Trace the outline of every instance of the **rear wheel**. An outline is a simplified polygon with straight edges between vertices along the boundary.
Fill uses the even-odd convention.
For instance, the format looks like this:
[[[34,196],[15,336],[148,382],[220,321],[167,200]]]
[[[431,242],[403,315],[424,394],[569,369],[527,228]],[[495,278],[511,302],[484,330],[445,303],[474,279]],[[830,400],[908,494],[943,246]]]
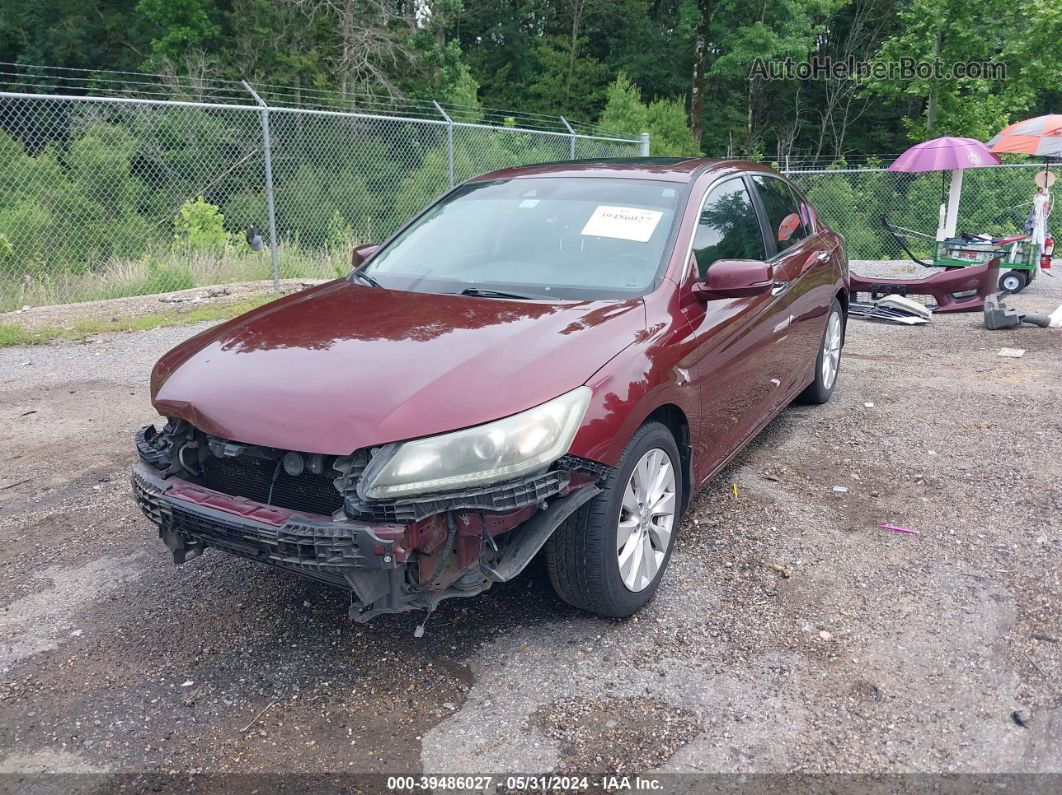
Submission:
[[[827,402],[831,396],[836,385],[839,371],[844,333],[843,313],[839,301],[835,298],[832,303],[815,364],[815,379],[797,398],[798,402],[810,404],[822,404]]]
[[[602,492],[556,530],[545,547],[550,580],[557,594],[568,604],[604,616],[627,617],[645,605],[653,597],[669,561],[680,518],[683,501],[681,472],[677,445],[671,431],[661,423],[651,422],[642,426],[630,440],[618,466],[602,484]]]
[[[1028,283],[1028,278],[1025,272],[1017,270],[1011,270],[1000,277],[998,285],[1000,290],[1012,293],[1020,292]]]

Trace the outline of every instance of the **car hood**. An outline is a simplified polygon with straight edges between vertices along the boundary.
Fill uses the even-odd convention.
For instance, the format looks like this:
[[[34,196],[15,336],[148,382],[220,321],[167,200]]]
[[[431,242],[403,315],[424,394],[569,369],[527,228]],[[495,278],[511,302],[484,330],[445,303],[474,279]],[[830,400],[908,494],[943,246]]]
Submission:
[[[301,451],[343,455],[363,447],[439,433],[487,422],[536,406],[586,382],[604,364],[645,332],[645,314],[641,299],[555,303],[416,293],[364,287],[341,279],[279,300],[193,337],[162,357],[152,373],[151,400],[162,416],[184,418],[207,433],[240,442]]]

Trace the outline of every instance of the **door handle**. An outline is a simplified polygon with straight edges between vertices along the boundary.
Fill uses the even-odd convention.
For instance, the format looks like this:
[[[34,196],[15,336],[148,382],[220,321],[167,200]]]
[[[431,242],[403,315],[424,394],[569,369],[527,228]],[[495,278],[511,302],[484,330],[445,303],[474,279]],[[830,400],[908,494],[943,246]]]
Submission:
[[[817,264],[828,262],[832,254],[832,250],[826,249],[810,254],[803,262],[800,269],[800,276],[804,275],[808,271]]]
[[[784,281],[775,281],[772,287],[771,292],[772,296],[779,296],[785,293],[791,286],[790,282]]]

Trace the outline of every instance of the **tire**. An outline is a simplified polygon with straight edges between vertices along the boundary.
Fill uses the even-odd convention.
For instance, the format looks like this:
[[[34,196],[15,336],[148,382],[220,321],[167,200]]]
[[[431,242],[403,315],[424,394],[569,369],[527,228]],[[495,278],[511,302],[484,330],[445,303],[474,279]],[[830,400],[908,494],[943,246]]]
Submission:
[[[815,379],[804,391],[797,396],[796,401],[805,404],[824,404],[829,400],[837,384],[841,359],[841,350],[844,334],[844,315],[839,301],[835,298],[832,303],[815,363]],[[823,366],[832,351],[834,355],[829,359],[833,365],[828,369]]]
[[[1018,270],[1010,270],[1002,275],[999,280],[998,285],[1000,291],[1008,292],[1013,294],[1019,292],[1027,286],[1029,280],[1026,273]]]
[[[602,492],[559,527],[546,543],[546,558],[550,580],[559,598],[573,606],[605,617],[629,617],[651,600],[668,565],[680,521],[684,497],[682,472],[677,444],[671,430],[657,422],[649,422],[639,428],[629,442],[617,467],[601,485]],[[662,468],[666,458],[674,479],[670,500],[674,500],[670,529],[664,544],[659,530],[665,523],[659,515],[648,522],[628,511],[632,496],[637,497],[633,479],[635,467],[647,459]],[[650,578],[642,568],[640,576],[634,576],[633,556],[646,552],[649,543],[654,556],[647,559],[647,567],[658,566]],[[636,581],[634,590],[625,583],[620,561],[622,552],[627,552],[627,577]],[[626,534],[627,542],[622,549],[619,542],[621,532]],[[628,526],[621,530],[621,518]],[[658,505],[666,505],[666,497]]]

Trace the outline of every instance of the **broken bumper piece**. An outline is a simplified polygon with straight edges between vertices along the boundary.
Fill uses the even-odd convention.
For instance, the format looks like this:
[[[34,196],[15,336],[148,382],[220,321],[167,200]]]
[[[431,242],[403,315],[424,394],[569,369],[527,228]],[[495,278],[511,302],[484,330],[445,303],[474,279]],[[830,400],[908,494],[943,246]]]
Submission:
[[[354,591],[349,615],[356,621],[366,621],[379,614],[433,609],[441,599],[472,596],[518,575],[562,522],[601,491],[583,474],[574,490],[509,515],[497,516],[453,512],[411,524],[353,520],[300,512],[218,492],[177,477],[163,478],[159,470],[141,461],[132,470],[133,495],[143,512],[158,528],[159,535],[179,565],[212,547]],[[497,522],[500,535],[496,543],[492,529]]]
[[[934,313],[969,312],[982,311],[986,297],[996,291],[1000,262],[997,258],[983,264],[939,272],[924,278],[903,279],[899,278],[874,278],[860,275],[854,272],[850,273],[851,298],[853,302],[874,302],[882,296],[897,295],[906,297],[914,295],[929,296],[935,303],[931,308]]]
[[[373,525],[362,522],[337,522],[328,517],[315,518],[310,515],[262,505],[209,490],[177,478],[163,479],[146,464],[136,463],[131,471],[135,499],[146,516],[158,526],[160,536],[173,553],[175,562],[179,563],[196,556],[209,546],[285,568],[297,568],[300,573],[341,584],[348,580],[347,573],[354,571],[380,572],[398,568],[405,551],[393,540],[380,535],[402,529],[399,525]]]

